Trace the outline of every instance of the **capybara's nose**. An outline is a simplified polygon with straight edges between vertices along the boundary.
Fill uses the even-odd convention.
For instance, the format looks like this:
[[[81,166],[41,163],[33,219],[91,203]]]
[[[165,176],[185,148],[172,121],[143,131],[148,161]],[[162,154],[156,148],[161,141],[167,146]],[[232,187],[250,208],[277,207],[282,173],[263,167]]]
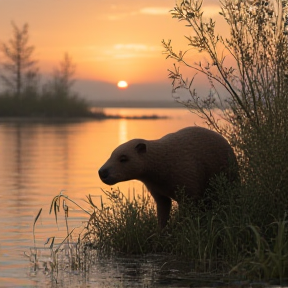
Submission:
[[[102,168],[100,168],[98,172],[99,175],[101,179],[106,179],[108,177],[109,173],[108,169]]]

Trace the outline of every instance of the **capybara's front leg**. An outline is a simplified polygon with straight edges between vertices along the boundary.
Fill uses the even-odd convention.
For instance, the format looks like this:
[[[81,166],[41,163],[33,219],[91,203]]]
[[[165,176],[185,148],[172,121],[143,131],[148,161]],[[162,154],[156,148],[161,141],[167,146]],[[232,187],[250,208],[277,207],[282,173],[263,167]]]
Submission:
[[[157,212],[158,224],[161,230],[162,229],[163,229],[166,225],[169,219],[170,212],[172,204],[172,202],[170,198],[169,197],[157,194],[152,196],[154,197],[157,207]]]

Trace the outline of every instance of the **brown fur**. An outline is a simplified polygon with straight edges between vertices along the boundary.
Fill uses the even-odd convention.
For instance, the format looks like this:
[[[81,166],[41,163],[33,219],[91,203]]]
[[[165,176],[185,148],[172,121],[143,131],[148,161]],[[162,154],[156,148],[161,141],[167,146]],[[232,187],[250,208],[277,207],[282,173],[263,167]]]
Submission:
[[[220,134],[204,128],[198,127],[188,127],[167,135],[157,140],[133,139],[119,146],[112,152],[111,156],[103,166],[99,169],[99,176],[104,183],[111,185],[124,181],[135,179],[142,181],[150,192],[155,200],[157,205],[157,214],[160,227],[164,227],[168,221],[171,207],[171,198],[177,201],[175,193],[179,187],[185,189],[185,194],[195,200],[199,199],[204,193],[209,183],[210,178],[221,172],[228,173],[228,163],[236,163],[236,159],[232,149],[228,143]],[[234,180],[236,174],[229,174],[230,180]]]

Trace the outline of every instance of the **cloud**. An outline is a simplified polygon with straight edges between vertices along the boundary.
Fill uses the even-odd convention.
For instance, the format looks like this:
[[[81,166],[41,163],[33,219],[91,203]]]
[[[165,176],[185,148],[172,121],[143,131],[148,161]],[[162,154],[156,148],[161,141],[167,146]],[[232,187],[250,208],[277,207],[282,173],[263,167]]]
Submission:
[[[121,51],[119,50],[125,51],[123,50],[130,51],[136,51],[134,52],[143,51],[158,51],[162,50],[162,47],[160,46],[150,46],[143,44],[137,44],[131,43],[129,44],[115,44],[113,48],[116,50]]]
[[[123,12],[118,12],[120,13],[115,12],[117,6],[113,7],[114,12],[113,13],[108,15],[108,20],[113,21],[121,20],[126,18],[128,17],[140,15],[153,16],[169,15],[169,11],[171,10],[171,7],[144,7],[138,10],[135,10]]]
[[[113,57],[118,59],[131,58],[149,58],[158,56],[158,52],[162,51],[162,47],[160,46],[151,46],[143,44],[127,43],[129,44],[114,44],[112,52],[110,49],[109,54],[113,55]]]
[[[170,12],[171,8],[163,7],[147,7],[140,9],[139,13],[141,14],[156,15],[169,15],[169,10]]]
[[[86,58],[86,61],[105,61],[112,58],[117,59],[140,58],[150,58],[159,57],[159,53],[163,52],[163,47],[160,45],[149,45],[138,43],[128,43],[126,44],[122,43],[118,43],[111,46],[85,46],[90,55],[92,51],[95,56],[91,57],[91,56]]]

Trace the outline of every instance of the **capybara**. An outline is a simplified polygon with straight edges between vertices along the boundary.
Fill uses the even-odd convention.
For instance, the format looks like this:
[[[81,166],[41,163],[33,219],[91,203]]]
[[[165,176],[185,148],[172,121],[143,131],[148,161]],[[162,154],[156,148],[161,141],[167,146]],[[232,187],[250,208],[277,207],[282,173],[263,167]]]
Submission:
[[[160,139],[155,140],[133,139],[119,146],[112,152],[111,156],[103,166],[99,169],[99,175],[102,181],[109,185],[113,185],[119,182],[135,179],[143,182],[155,200],[157,207],[157,214],[159,226],[163,228],[168,221],[171,207],[171,199],[178,200],[175,193],[179,188],[184,188],[184,193],[194,201],[200,198],[204,193],[209,184],[209,180],[214,176],[222,172],[226,173],[229,180],[233,181],[237,176],[236,168],[234,173],[230,173],[230,164],[236,166],[236,158],[232,148],[226,140],[219,134],[206,128],[196,127],[187,127],[176,132],[168,134]]]

